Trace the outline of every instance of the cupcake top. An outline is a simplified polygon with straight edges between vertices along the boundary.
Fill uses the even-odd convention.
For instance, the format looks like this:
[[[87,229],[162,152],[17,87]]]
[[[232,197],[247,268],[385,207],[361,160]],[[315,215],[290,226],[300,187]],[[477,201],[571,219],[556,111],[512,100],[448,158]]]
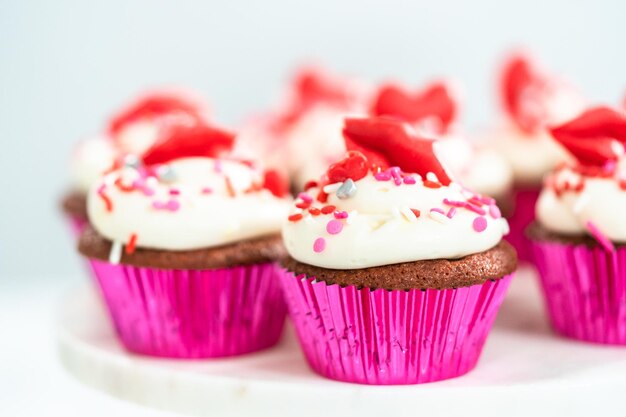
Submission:
[[[127,156],[123,165],[106,175],[91,188],[88,197],[88,213],[90,221],[99,234],[112,241],[125,243],[127,249],[136,247],[177,251],[213,247],[278,232],[289,206],[289,200],[283,197],[286,192],[271,172],[264,173],[249,162],[231,159],[226,156],[233,146],[234,134],[201,123],[191,126],[178,125],[166,129],[153,145],[137,157]]]
[[[459,110],[459,95],[451,82],[445,81],[436,81],[426,85],[422,91],[409,92],[406,88],[393,84],[387,84],[380,87],[375,96],[371,111],[371,115],[389,117],[407,122],[413,126],[419,134],[439,139],[439,155],[450,170],[462,183],[466,187],[482,194],[494,196],[503,196],[512,184],[512,172],[507,162],[493,150],[476,147],[461,134],[457,125]]]
[[[544,228],[552,232],[565,235],[590,235],[606,246],[611,246],[611,242],[626,242],[626,222],[624,222],[623,209],[626,205],[626,159],[624,146],[626,142],[626,115],[623,111],[604,107],[595,107],[583,112],[580,116],[560,126],[550,129],[555,140],[573,156],[573,160],[558,167],[546,178],[536,208],[537,219]]]
[[[452,180],[436,154],[439,142],[420,137],[409,124],[388,118],[373,117],[362,119],[347,119],[343,130],[346,146],[349,150],[344,159],[330,166],[320,181],[310,182],[303,193],[298,195],[283,231],[284,243],[290,255],[299,262],[330,269],[355,269],[432,259],[453,259],[485,251],[497,245],[509,229],[493,199],[473,193]]]
[[[561,123],[573,117],[583,109],[584,101],[580,94],[563,79],[544,70],[529,55],[517,53],[509,57],[501,70],[499,90],[501,105],[505,118],[488,136],[488,141],[511,165],[515,181],[521,184],[538,184],[544,175],[559,163],[567,160],[568,154],[553,141],[546,127]]]
[[[111,117],[107,125],[106,132],[98,136],[81,141],[75,150],[70,163],[72,183],[75,189],[86,193],[92,184],[100,178],[102,174],[127,154],[140,154],[152,145],[158,136],[160,131],[170,126],[177,125],[189,126],[207,120],[207,106],[192,94],[188,92],[177,90],[158,90],[145,93],[132,102],[126,105]]]

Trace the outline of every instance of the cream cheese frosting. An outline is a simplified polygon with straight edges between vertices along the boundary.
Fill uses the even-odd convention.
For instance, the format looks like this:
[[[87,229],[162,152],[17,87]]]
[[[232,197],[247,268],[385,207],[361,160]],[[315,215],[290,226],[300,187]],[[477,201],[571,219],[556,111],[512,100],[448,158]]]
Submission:
[[[73,189],[86,194],[90,188],[107,170],[111,168],[117,155],[117,151],[109,138],[102,136],[82,140],[75,149],[70,162],[70,175]]]
[[[88,195],[88,214],[91,224],[101,235],[115,242],[131,242],[138,247],[178,251],[219,246],[233,242],[279,232],[284,218],[289,208],[289,199],[275,197],[270,191],[261,187],[263,179],[262,173],[245,163],[232,160],[201,157],[178,158],[166,164],[147,168],[131,163],[107,175],[92,186]]]
[[[498,244],[508,231],[508,224],[502,217],[493,199],[476,195],[454,183],[443,185],[430,175],[424,181],[418,174],[404,174],[396,167],[378,174],[369,173],[357,181],[326,185],[322,189],[328,193],[327,201],[321,204],[316,197],[320,191],[319,187],[313,187],[298,196],[288,221],[283,228],[283,237],[286,248],[292,257],[301,262],[330,269],[355,269],[430,259],[453,259],[488,250]]]

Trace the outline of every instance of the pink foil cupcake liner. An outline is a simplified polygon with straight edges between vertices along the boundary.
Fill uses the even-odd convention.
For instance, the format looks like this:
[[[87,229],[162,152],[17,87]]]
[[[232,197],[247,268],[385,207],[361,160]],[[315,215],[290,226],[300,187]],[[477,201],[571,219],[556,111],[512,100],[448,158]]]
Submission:
[[[460,376],[473,369],[478,360],[485,341],[513,275],[479,285],[457,289],[435,290],[382,290],[358,289],[353,286],[330,285],[302,275],[296,277],[293,273],[285,271],[281,280],[292,320],[307,361],[314,371],[327,378],[348,382],[378,385],[426,383]]]
[[[532,245],[534,258],[540,277],[551,323],[556,332],[564,336],[580,340],[605,344],[626,344],[626,248],[618,248],[613,252],[608,252],[602,248],[542,241],[532,241]]]
[[[96,277],[105,300],[117,334],[125,347],[132,352],[145,355],[187,359],[231,356],[256,351],[273,346],[280,338],[286,314],[286,308],[278,281],[279,267],[272,263],[211,270],[166,270],[125,265],[114,265],[104,261],[88,259]]]
[[[72,236],[76,239],[78,239],[88,223],[88,221],[81,217],[69,215],[66,216],[69,225]]]
[[[515,188],[513,192],[514,205],[512,215],[507,219],[510,227],[510,231],[506,238],[507,241],[513,245],[517,252],[519,261],[532,262],[532,256],[530,247],[530,243],[525,235],[525,230],[535,218],[535,207],[540,191],[539,187],[535,189],[525,188]]]

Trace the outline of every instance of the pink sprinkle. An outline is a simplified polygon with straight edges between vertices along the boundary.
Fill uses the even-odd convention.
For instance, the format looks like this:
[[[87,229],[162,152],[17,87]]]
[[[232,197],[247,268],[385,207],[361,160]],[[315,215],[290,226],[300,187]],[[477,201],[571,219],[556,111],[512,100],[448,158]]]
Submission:
[[[348,213],[345,211],[335,211],[334,213],[334,217],[337,219],[344,219],[348,218]]]
[[[472,225],[473,229],[477,232],[483,232],[487,227],[487,220],[483,217],[476,217],[473,222]]]
[[[586,221],[586,227],[589,232],[592,236],[606,251],[613,252],[616,250],[613,244],[591,221]]]
[[[469,203],[465,203],[465,208],[471,211],[482,216],[486,214],[486,211],[483,209],[475,205],[468,202]]]
[[[341,232],[343,228],[343,224],[341,221],[337,220],[330,220],[327,224],[326,229],[328,233],[333,235],[337,234]]]
[[[298,196],[298,198],[307,203],[311,203],[313,202],[313,198],[306,193],[299,193]]]
[[[106,185],[103,183],[98,187],[97,192],[98,194],[102,194],[105,190],[106,189]]]
[[[497,219],[501,217],[501,212],[499,208],[495,204],[491,204],[489,207],[489,213],[492,218]]]
[[[393,167],[388,170],[393,178],[395,185],[399,186],[402,182],[402,179],[400,175],[400,168],[398,167]]]
[[[318,253],[323,252],[326,246],[326,242],[325,239],[320,237],[316,239],[313,245],[313,248],[314,252]]]
[[[172,199],[172,200],[167,201],[166,203],[158,201],[154,201],[152,204],[152,207],[158,210],[164,210],[175,211],[179,210],[181,204],[177,201]]]
[[[214,167],[215,172],[220,173],[222,172],[222,164],[220,160],[215,160]]]
[[[377,181],[389,181],[391,178],[391,174],[387,171],[383,171],[385,172],[380,172],[375,174],[374,177]]]
[[[445,211],[443,209],[439,208],[432,208],[431,207],[430,212],[436,212],[441,214],[446,215]]]
[[[493,205],[496,203],[495,199],[492,198],[487,196],[482,196],[477,195],[475,198],[480,201],[484,204],[489,205]]]
[[[411,176],[406,176],[408,177],[404,177],[403,181],[404,183],[409,185],[416,184],[416,182],[415,178]]]
[[[156,192],[152,189],[146,186],[145,185],[142,189],[143,194],[146,196],[153,196],[155,193]]]
[[[455,207],[451,207],[448,212],[447,215],[447,217],[451,219],[455,216],[456,212],[457,211]]]
[[[466,203],[465,202],[448,200],[447,198],[444,198],[443,201],[444,204],[449,205],[454,207],[458,207],[460,208],[465,207]]]
[[[169,190],[169,194],[172,195],[180,195],[180,190],[176,188],[172,188]]]
[[[212,193],[212,189],[209,187],[203,187],[201,191],[202,194],[208,194]]]

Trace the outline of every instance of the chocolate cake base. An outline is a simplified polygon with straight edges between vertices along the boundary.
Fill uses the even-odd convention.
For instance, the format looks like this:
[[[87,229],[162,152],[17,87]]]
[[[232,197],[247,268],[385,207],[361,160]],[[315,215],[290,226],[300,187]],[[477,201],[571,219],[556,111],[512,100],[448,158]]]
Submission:
[[[280,234],[275,234],[257,238],[245,240],[221,246],[194,250],[175,251],[167,250],[136,248],[132,254],[128,254],[123,250],[120,263],[141,267],[151,267],[161,269],[174,269],[197,270],[224,268],[235,266],[265,263],[283,260],[287,255]],[[78,250],[84,256],[101,260],[108,260],[112,245],[111,241],[103,237],[92,227],[88,226],[79,239]]]
[[[530,240],[541,241],[545,241],[565,244],[580,245],[584,245],[588,247],[596,247],[600,245],[594,238],[587,234],[575,235],[568,235],[550,231],[537,222],[535,221],[526,229],[525,234]],[[619,243],[613,242],[615,247],[626,247],[626,243]]]
[[[359,269],[345,270],[327,269],[302,263],[290,257],[285,259],[281,264],[290,271],[298,275],[303,274],[309,277],[315,277],[318,281],[345,286],[353,285],[359,288],[383,289],[392,290],[429,289],[451,289],[481,284],[488,280],[494,280],[499,279],[515,271],[517,267],[517,257],[515,251],[510,244],[502,240],[498,245],[486,251],[457,259],[447,259],[425,260]]]
[[[87,214],[87,203],[86,194],[82,192],[76,191],[71,191],[64,196],[61,201],[61,206],[64,213],[70,216],[78,218],[85,221],[88,219]]]

